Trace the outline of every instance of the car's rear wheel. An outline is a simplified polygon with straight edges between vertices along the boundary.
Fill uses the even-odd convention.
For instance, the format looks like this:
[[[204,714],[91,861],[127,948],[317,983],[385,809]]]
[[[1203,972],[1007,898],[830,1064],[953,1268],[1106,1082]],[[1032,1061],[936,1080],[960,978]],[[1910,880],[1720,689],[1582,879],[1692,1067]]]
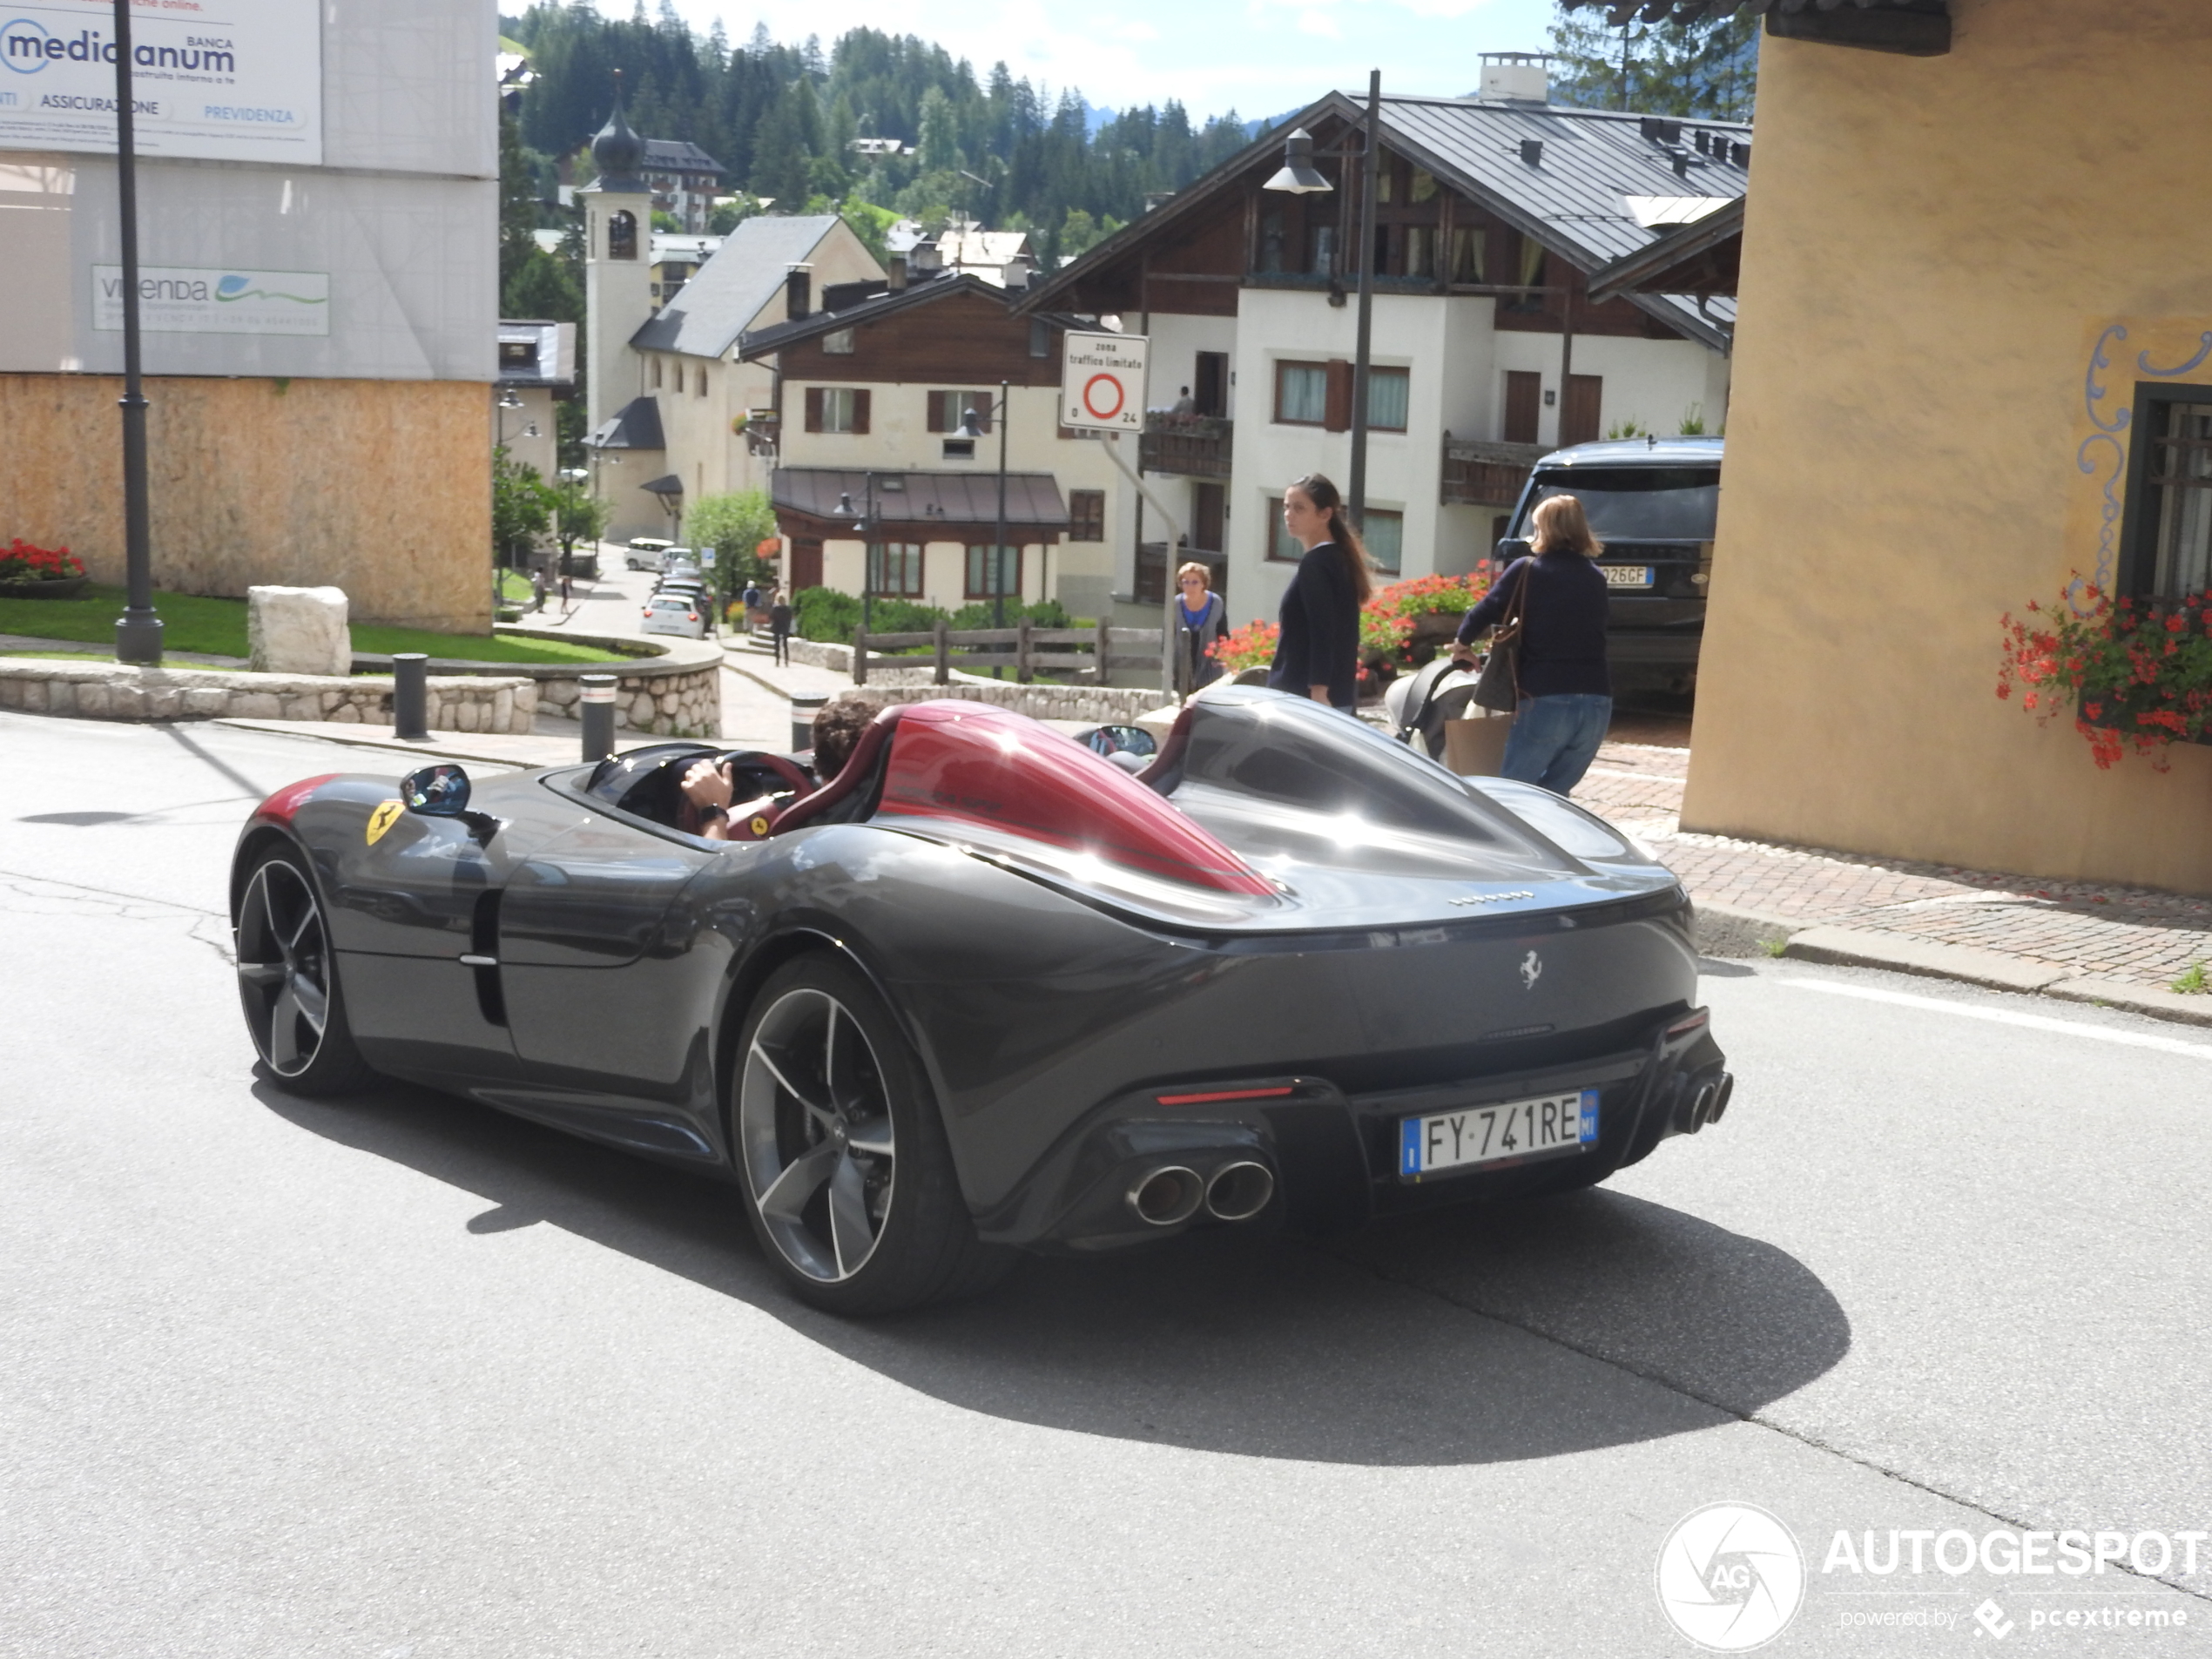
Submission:
[[[237,926],[237,977],[248,1030],[262,1061],[287,1089],[304,1095],[330,1095],[359,1087],[374,1076],[350,1035],[323,907],[299,855],[290,848],[274,848],[261,856],[246,880]]]
[[[763,986],[745,1021],[734,1082],[732,1122],[749,1218],[769,1257],[801,1298],[828,1311],[853,1315],[887,1312],[975,1293],[1001,1277],[1014,1253],[980,1243],[961,1193],[925,1071],[872,985],[848,962],[817,953],[786,964]]]

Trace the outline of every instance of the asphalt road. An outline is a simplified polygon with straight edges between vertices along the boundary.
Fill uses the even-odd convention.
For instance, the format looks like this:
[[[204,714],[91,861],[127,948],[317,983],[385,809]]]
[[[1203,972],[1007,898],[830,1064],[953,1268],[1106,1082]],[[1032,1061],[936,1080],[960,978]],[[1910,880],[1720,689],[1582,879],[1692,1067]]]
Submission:
[[[337,1104],[297,1100],[255,1077],[226,960],[224,864],[240,816],[267,789],[363,757],[305,740],[204,727],[158,730],[0,715],[11,791],[0,830],[5,1077],[0,1146],[0,1654],[34,1656],[371,1656],[371,1659],[637,1655],[1690,1655],[1654,1589],[1662,1541],[1689,1512],[1722,1501],[1759,1506],[1786,1523],[1804,1553],[1803,1607],[1768,1651],[1789,1654],[2212,1651],[2212,1545],[2152,1573],[1852,1572],[1835,1561],[1836,1534],[1929,1533],[2108,1532],[2155,1561],[2142,1535],[2212,1528],[2212,1354],[2203,1220],[2212,1040],[2118,1015],[1791,963],[1715,964],[1706,991],[1741,1082],[1726,1122],[1579,1197],[1309,1242],[1224,1238],[1118,1261],[1034,1263],[980,1304],[864,1326],[813,1315],[779,1291],[724,1190],[426,1092],[393,1086]]]

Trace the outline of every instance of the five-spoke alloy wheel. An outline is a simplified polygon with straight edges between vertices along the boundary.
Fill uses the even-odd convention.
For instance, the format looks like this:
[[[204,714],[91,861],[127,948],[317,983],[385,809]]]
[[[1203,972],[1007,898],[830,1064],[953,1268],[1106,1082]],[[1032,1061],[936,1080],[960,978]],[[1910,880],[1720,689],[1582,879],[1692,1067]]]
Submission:
[[[1011,1253],[980,1244],[961,1194],[926,1074],[873,986],[850,964],[824,953],[800,957],[772,974],[753,1001],[736,1059],[732,1124],[751,1221],[773,1261],[802,1297],[818,1305],[846,1313],[883,1312],[978,1291],[1001,1276]]]
[[[311,880],[287,848],[266,854],[247,877],[238,914],[236,947],[238,982],[249,1032],[263,1062],[289,1089],[306,1094],[330,1093],[361,1084],[370,1075],[352,1040],[337,988],[334,956],[324,914]]]

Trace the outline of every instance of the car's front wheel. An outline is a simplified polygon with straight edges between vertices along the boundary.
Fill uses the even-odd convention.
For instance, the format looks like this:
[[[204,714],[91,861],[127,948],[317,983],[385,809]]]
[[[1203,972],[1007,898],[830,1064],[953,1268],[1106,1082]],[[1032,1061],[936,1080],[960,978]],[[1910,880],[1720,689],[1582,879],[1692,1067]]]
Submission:
[[[743,1030],[731,1116],[749,1219],[769,1257],[801,1298],[828,1311],[852,1315],[883,1313],[976,1293],[997,1280],[1012,1263],[1012,1251],[981,1244],[961,1191],[925,1071],[873,986],[848,962],[824,953],[800,957],[773,974],[755,999]]]
[[[298,853],[285,846],[263,853],[246,880],[236,931],[237,977],[249,1032],[260,1058],[288,1090],[303,1095],[331,1095],[363,1085],[374,1076],[351,1036],[322,903]]]

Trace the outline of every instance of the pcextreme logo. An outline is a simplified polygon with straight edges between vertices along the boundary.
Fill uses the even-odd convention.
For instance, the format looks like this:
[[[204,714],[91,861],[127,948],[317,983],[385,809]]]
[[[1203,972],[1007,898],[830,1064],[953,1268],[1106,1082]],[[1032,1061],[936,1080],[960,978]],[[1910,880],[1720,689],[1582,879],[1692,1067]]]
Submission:
[[[1679,1633],[1701,1647],[1715,1652],[1745,1652],[1764,1645],[1785,1630],[1802,1604],[1805,1585],[1805,1560],[1792,1533],[1776,1515],[1753,1505],[1719,1501],[1694,1511],[1676,1524],[1661,1547],[1656,1570],[1656,1589],[1662,1609]]]

